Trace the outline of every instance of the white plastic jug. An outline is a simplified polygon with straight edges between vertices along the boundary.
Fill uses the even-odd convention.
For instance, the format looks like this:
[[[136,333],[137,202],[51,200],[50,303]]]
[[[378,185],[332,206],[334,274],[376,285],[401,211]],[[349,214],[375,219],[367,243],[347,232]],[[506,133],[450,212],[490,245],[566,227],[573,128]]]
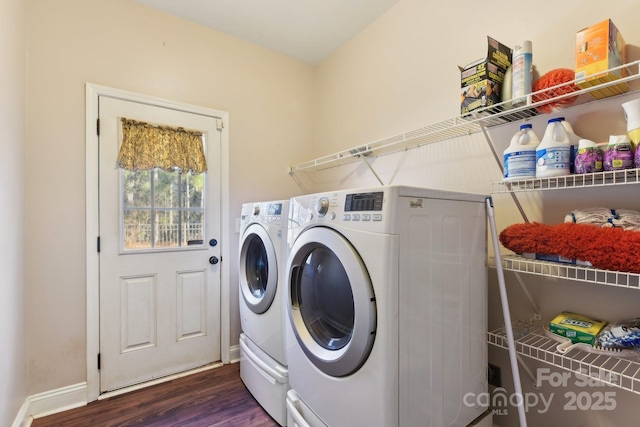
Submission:
[[[579,137],[581,136],[576,135],[571,125],[563,116],[561,122],[565,129],[570,142],[571,149],[570,152],[570,173],[575,173],[575,161],[577,153],[579,149],[579,141],[584,138]]]
[[[536,149],[540,142],[538,137],[533,130],[531,124],[522,124],[518,132],[513,135],[509,147],[505,150],[503,155],[504,167],[504,180],[507,181],[535,178],[536,174]]]
[[[634,151],[640,142],[640,99],[635,100],[629,101],[622,104],[622,108],[623,108],[627,125],[627,133],[631,142],[633,143]]]
[[[566,131],[562,123],[562,118],[553,118],[549,120],[542,139],[536,150],[536,177],[540,178],[560,176],[570,174],[570,141]]]

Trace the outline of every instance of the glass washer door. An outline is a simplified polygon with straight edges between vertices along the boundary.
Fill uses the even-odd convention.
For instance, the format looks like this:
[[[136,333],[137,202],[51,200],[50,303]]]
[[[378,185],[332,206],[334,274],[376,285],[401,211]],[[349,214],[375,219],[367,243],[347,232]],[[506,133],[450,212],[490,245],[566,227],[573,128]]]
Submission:
[[[259,314],[266,312],[271,305],[275,296],[277,284],[277,262],[275,248],[266,230],[258,224],[252,224],[245,230],[240,244],[239,271],[239,285],[243,299],[252,312]]]
[[[329,375],[339,377],[352,374],[364,364],[373,346],[376,328],[376,304],[372,284],[366,268],[358,253],[342,235],[328,228],[316,227],[302,232],[292,247],[289,259],[288,278],[289,295],[288,306],[289,319],[298,343],[311,362],[322,371]]]

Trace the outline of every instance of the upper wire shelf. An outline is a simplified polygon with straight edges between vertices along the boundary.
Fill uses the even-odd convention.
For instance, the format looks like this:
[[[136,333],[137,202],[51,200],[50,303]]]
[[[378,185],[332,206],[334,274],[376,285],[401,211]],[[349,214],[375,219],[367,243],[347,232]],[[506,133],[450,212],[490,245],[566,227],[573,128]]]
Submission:
[[[615,86],[638,79],[640,75],[640,60],[638,60],[597,74],[583,77],[532,93],[528,97],[530,102],[520,107],[510,108],[509,101],[478,109],[465,116],[459,116],[415,130],[383,139],[301,163],[289,166],[289,174],[305,171],[317,171],[355,162],[367,157],[376,157],[394,153],[453,138],[479,133],[485,128],[529,118],[538,115],[537,111],[539,107],[564,101],[568,103],[571,99],[576,98],[570,105],[577,105],[596,100],[594,96],[582,96],[598,92],[601,95],[612,96],[621,93]],[[574,85],[607,73],[625,71],[627,76],[580,90],[574,90]],[[548,99],[548,93],[560,93]]]

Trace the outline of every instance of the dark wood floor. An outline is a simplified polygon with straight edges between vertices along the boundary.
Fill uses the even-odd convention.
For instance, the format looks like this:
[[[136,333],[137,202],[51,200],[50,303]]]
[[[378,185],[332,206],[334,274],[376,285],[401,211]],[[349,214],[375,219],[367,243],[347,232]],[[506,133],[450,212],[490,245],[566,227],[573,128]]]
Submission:
[[[234,363],[187,376],[110,398],[93,402],[83,407],[35,419],[31,427],[58,427],[157,426],[187,426],[200,427],[218,426],[233,427],[238,426],[272,427],[278,425],[259,405],[251,395],[242,382],[239,375],[239,363]]]

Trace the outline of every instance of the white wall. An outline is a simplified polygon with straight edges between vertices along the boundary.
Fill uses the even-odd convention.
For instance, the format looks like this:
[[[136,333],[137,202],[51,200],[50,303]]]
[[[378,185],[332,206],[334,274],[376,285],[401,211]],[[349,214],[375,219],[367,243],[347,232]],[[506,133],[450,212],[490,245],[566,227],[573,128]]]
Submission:
[[[0,172],[0,234],[2,241],[0,248],[0,289],[2,293],[0,300],[0,402],[0,425],[6,426],[11,425],[27,394],[25,289],[24,266],[24,170],[25,121],[26,71],[26,41],[25,8],[22,0],[3,0],[0,4],[0,61],[2,69],[0,77],[0,141],[2,164]]]
[[[230,223],[220,243],[230,247],[229,253],[236,255],[239,237],[235,232],[235,218],[239,216],[241,202],[287,198],[301,191],[286,173],[290,158],[304,157],[311,140],[314,98],[314,69],[310,66],[237,39],[141,5],[131,0],[28,0],[29,75],[27,165],[27,278],[29,307],[28,332],[29,395],[86,381],[85,269],[85,168],[94,168],[98,165],[85,165],[85,86],[87,82],[226,111],[230,113]],[[231,345],[237,344],[240,328],[237,306],[237,259],[230,259],[231,283],[222,284],[230,287],[232,314]]]
[[[350,41],[318,68],[318,118],[314,156],[323,156],[450,119],[459,114],[460,73],[457,67],[485,57],[488,35],[511,47],[526,39],[532,40],[534,64],[539,76],[554,68],[574,68],[576,31],[610,17],[630,45],[629,60],[640,59],[637,47],[640,34],[637,19],[640,8],[635,1],[615,0],[604,3],[594,0],[511,2],[489,5],[470,1],[442,2],[419,0],[401,0],[396,6]],[[445,141],[410,151],[369,160],[383,182],[389,184],[404,184],[483,193],[491,192],[491,183],[501,181],[501,171],[481,133]],[[527,276],[525,280],[546,321],[562,310],[571,310],[613,321],[638,316],[638,291]],[[521,193],[519,197],[530,220],[557,223],[572,209],[601,205],[639,209],[636,187],[598,190],[591,189],[568,192]],[[594,392],[614,391],[617,411],[564,411],[566,390],[585,391],[570,387],[544,389],[545,396],[556,395],[552,407],[543,414],[533,408],[529,413],[529,425],[618,426],[636,418],[640,396],[622,390],[602,387],[588,390],[588,397],[595,398]],[[594,105],[563,111],[579,135],[603,142],[612,134],[625,133],[625,127],[620,98]],[[361,163],[304,175],[312,189],[320,190],[378,185],[377,180],[365,165]],[[498,232],[511,223],[523,221],[509,195],[494,195]],[[506,274],[514,319],[529,319],[534,313],[512,274]],[[490,272],[490,326],[495,329],[502,325],[502,315],[494,270]],[[519,123],[492,128],[490,135],[500,156],[518,127]],[[511,389],[510,366],[504,350],[490,348],[490,360],[502,367],[503,385]],[[515,408],[506,415],[496,417],[494,421],[503,427],[517,425]],[[534,130],[542,136],[548,116],[534,119]],[[527,378],[523,376],[524,392],[536,392]],[[534,371],[545,366],[529,360],[528,365]],[[577,378],[572,377],[568,385],[573,386]]]

